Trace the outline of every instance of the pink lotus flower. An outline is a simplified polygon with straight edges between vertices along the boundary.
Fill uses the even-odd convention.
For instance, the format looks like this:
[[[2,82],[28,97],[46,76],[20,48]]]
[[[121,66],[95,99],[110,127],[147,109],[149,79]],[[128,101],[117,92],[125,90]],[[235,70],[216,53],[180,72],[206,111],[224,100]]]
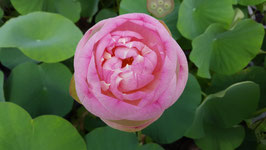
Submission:
[[[75,81],[76,91],[81,103],[85,106],[88,111],[102,119],[105,123],[114,128],[119,130],[131,132],[141,130],[159,118],[165,110],[169,107],[176,101],[183,91],[188,77],[188,68],[186,58],[182,50],[163,25],[157,20],[149,15],[136,13],[119,16],[101,21],[91,28],[87,32],[78,44],[74,60],[74,67],[75,71],[74,75]]]

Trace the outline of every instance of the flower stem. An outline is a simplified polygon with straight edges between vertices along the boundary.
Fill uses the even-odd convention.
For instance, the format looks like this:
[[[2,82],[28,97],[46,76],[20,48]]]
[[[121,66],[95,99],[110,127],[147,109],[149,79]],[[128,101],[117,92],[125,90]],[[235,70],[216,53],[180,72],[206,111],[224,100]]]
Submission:
[[[137,132],[136,132],[138,139],[139,144],[142,145],[143,145],[142,137],[142,133],[141,130]]]

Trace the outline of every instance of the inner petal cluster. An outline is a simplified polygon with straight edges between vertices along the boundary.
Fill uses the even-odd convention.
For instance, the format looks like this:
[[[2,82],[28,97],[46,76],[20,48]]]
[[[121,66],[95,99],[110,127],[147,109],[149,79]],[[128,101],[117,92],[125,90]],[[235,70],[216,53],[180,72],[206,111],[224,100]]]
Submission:
[[[145,44],[144,37],[140,34],[136,32],[132,31],[124,30],[117,30],[110,33],[99,41],[95,54],[96,64],[101,84],[101,89],[103,93],[121,100],[130,101],[135,101],[143,98],[144,94],[146,94],[139,89],[145,89],[155,78],[157,62],[157,56],[156,51],[151,49],[148,45]]]

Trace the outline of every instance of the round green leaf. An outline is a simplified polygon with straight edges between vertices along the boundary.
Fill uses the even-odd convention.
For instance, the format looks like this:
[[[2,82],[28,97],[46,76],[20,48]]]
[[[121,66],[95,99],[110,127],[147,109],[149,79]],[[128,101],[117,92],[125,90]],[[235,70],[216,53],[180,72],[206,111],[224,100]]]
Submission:
[[[66,115],[71,109],[73,104],[73,100],[69,94],[69,90],[68,88],[72,75],[68,68],[62,64],[59,63],[55,64],[45,64],[37,65],[33,63],[25,63],[15,67],[12,71],[7,81],[6,96],[7,100],[15,103],[21,106],[25,109],[34,117],[45,114],[54,114],[62,116]]]
[[[0,102],[0,149],[3,150],[65,150],[86,150],[86,146],[84,141],[75,128],[67,121],[61,117],[49,115],[36,118],[33,120],[27,112],[20,107],[12,103],[4,102]]]
[[[247,6],[250,5],[257,5],[266,1],[266,0],[238,0],[238,3],[241,5]]]
[[[119,9],[119,14],[122,15],[120,14],[133,13],[144,13],[149,14],[149,12],[147,11],[146,0],[121,0],[120,6]]]
[[[200,104],[201,100],[201,91],[200,86],[196,79],[190,73],[189,78],[186,87],[183,93],[179,99],[175,104],[165,111],[163,115],[155,122],[142,131],[147,135],[149,136],[154,140],[160,143],[167,144],[171,143],[177,140],[183,136],[192,123],[194,118],[196,109],[199,104]]]
[[[98,10],[98,6],[99,0],[80,0],[82,10],[81,12],[81,16],[84,17],[89,17],[90,21],[91,21],[93,16],[95,15]]]
[[[129,133],[116,130],[109,127],[99,127],[101,128],[97,128],[86,135],[85,138],[87,145],[88,150],[106,150],[110,149],[119,150],[163,150],[159,145],[155,144],[148,144],[143,146],[139,146],[137,138],[135,134],[133,133]],[[102,143],[104,140],[104,144]]]
[[[210,78],[210,74],[209,69],[222,74],[232,74],[237,72],[243,69],[258,53],[262,44],[264,35],[264,30],[263,26],[250,19],[246,19],[239,22],[235,26],[228,30],[224,28],[219,24],[213,24],[207,29],[205,33],[194,39],[192,43],[193,49],[190,55],[190,60],[195,63],[198,68],[198,75],[206,78]]]
[[[204,136],[208,132],[205,128],[206,124],[211,124],[216,126],[214,127],[228,128],[241,122],[242,120],[247,119],[255,112],[258,104],[259,98],[259,86],[253,82],[249,81],[237,83],[229,87],[225,90],[219,92],[215,94],[209,95],[197,109],[195,118],[193,123],[190,129],[186,132],[186,136],[194,138],[200,138]]]
[[[19,13],[23,15],[26,14],[36,11],[44,11],[58,13],[68,18],[74,22],[78,21],[80,17],[81,7],[81,6],[78,0],[11,0],[11,2],[14,7]]]
[[[260,86],[260,98],[259,107],[262,108],[266,107],[266,84],[266,70],[264,69],[265,68],[253,66],[255,67],[250,67],[242,71],[230,76],[228,75],[214,74],[213,79],[212,77],[211,85],[208,90],[209,93],[214,93],[224,89],[229,86],[235,83],[245,81],[252,81],[256,83]]]
[[[179,30],[183,36],[189,39],[193,39],[205,31],[206,28],[213,23],[221,23],[226,25],[230,25],[234,16],[234,11],[232,5],[232,0],[221,0],[217,1],[213,0],[185,0],[181,3],[179,11],[179,18],[177,26]]]
[[[3,89],[4,79],[4,75],[2,71],[0,69],[0,102],[3,101],[1,102],[5,101],[4,93]]]
[[[214,126],[210,125],[210,126],[204,128],[208,128],[207,133],[206,131],[206,136],[200,139],[196,139],[195,142],[199,147],[200,148],[204,150],[235,150],[242,142],[244,140],[245,132],[244,128],[241,126],[230,128],[218,128],[218,129]]]
[[[101,9],[97,15],[96,14],[95,21],[96,23],[100,21],[105,19],[110,18],[117,16],[116,12],[114,10],[110,9]]]
[[[27,62],[36,62],[36,61],[31,59],[23,54],[19,49],[15,48],[0,48],[0,61],[2,64],[3,65],[10,69],[11,69],[20,64]]]
[[[38,61],[49,62],[58,62],[64,60],[73,56],[75,51],[76,46],[82,35],[81,31],[72,22],[61,15],[43,12],[35,12],[27,15],[8,20],[0,29],[0,47],[14,47],[18,48],[27,56],[33,59]]]

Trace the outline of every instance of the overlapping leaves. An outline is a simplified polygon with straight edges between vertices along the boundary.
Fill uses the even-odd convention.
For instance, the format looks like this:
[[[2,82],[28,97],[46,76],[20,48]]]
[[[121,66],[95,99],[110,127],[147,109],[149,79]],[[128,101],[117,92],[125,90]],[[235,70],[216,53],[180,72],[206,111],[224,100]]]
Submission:
[[[60,116],[64,116],[72,109],[73,99],[70,97],[68,88],[72,74],[67,67],[60,63],[54,64],[44,64],[38,65],[30,62],[19,65],[13,69],[7,81],[6,94],[6,98],[10,101],[15,103],[21,106],[25,109],[34,117],[44,114],[55,114]]]
[[[199,36],[192,42],[193,48],[192,52],[190,56],[190,60],[198,67],[198,75],[202,77],[209,78],[211,77],[209,69],[210,70],[223,74],[232,74],[237,72],[243,69],[258,53],[262,44],[264,36],[264,30],[263,26],[249,19],[247,19],[239,22],[233,27],[229,29],[224,28],[221,24],[211,24],[205,32],[205,33]]]
[[[202,149],[213,150],[225,149],[232,150],[239,146],[242,142],[244,138],[244,129],[240,126],[235,126],[238,124],[244,119],[247,119],[251,117],[253,112],[255,111],[258,105],[259,97],[259,86],[253,82],[245,81],[233,85],[229,87],[225,90],[208,96],[201,105],[197,108],[196,112],[196,116],[193,123],[191,128],[186,132],[186,136],[194,138],[198,146],[202,148]]]
[[[60,149],[69,150],[86,150],[86,146],[84,141],[77,131],[69,122],[64,119],[60,117],[51,115],[43,116],[33,119],[31,117],[27,112],[20,107],[12,103],[6,102],[0,102],[0,149],[3,150],[49,150],[56,150]]]

